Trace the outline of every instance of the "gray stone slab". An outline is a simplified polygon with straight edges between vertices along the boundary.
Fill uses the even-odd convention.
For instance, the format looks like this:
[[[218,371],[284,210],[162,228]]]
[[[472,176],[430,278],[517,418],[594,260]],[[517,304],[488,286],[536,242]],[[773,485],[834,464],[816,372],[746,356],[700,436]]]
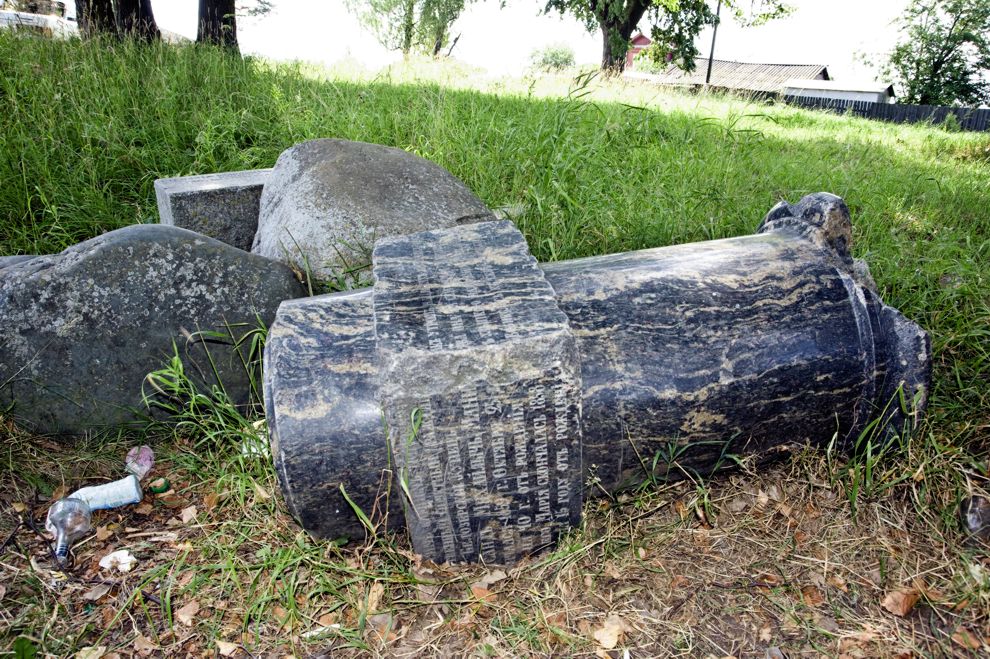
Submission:
[[[558,536],[581,519],[580,362],[566,316],[557,307],[553,292],[529,251],[523,236],[509,221],[484,223],[381,240],[374,249],[374,308],[380,392],[397,476],[406,499],[406,520],[416,552],[434,561],[509,563],[553,546]]]
[[[187,229],[210,237],[245,251],[250,251],[257,230],[261,195],[264,184],[270,177],[271,169],[260,169],[159,179],[154,183],[161,223]]]
[[[132,225],[78,244],[58,254],[37,257],[0,269],[0,316],[5,324],[0,346],[0,409],[11,409],[11,416],[31,430],[44,433],[72,435],[146,420],[148,412],[142,401],[143,389],[154,400],[156,392],[144,382],[147,373],[164,367],[178,348],[187,375],[205,391],[219,382],[235,404],[247,404],[253,386],[244,364],[248,357],[246,345],[232,346],[233,341],[261,324],[270,325],[280,301],[306,294],[289,267],[178,227],[158,225]],[[234,337],[225,339],[200,332],[213,332]]]

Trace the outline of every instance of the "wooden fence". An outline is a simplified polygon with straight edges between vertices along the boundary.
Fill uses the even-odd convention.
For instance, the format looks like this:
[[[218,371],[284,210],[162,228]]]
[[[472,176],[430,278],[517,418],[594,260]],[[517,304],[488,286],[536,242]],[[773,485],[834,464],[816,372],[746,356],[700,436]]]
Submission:
[[[949,114],[954,114],[960,128],[967,131],[990,131],[990,109],[920,105],[895,104],[816,98],[797,96],[786,96],[782,98],[786,103],[802,107],[827,110],[839,113],[848,113],[867,118],[898,123],[911,123],[928,122],[941,125]]]

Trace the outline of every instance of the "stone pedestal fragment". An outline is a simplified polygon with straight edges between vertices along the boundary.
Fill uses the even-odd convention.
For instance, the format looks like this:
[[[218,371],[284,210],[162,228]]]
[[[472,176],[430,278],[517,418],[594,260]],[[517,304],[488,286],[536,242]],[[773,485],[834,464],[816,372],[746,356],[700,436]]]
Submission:
[[[510,222],[493,222],[378,241],[374,251],[374,310],[379,386],[393,459],[405,501],[406,519],[416,552],[436,561],[482,560],[492,563],[511,563],[553,544],[559,534],[579,521],[581,505],[580,370],[573,335],[522,235]]]
[[[272,169],[260,169],[159,179],[154,184],[161,223],[195,231],[245,251],[250,251],[258,225],[260,202],[263,187],[270,175]]]
[[[927,333],[881,301],[871,289],[867,269],[849,256],[849,212],[840,198],[821,193],[773,210],[756,235],[543,265],[544,273],[573,332],[581,365],[581,400],[584,473],[608,492],[641,484],[645,479],[715,471],[733,465],[735,459],[768,460],[784,455],[793,447],[837,445],[849,448],[865,435],[876,438],[913,428],[926,407],[930,375],[930,345]],[[349,406],[361,404],[384,372],[369,319],[377,291],[353,293],[349,323],[368,332],[360,355],[348,350],[346,358],[368,366]],[[337,436],[334,428],[344,420],[326,419],[321,446],[379,445],[385,440],[383,427],[370,421],[358,432]],[[324,517],[322,529],[340,528],[349,523],[322,510],[312,513]],[[331,470],[308,476],[314,481],[340,482],[342,474]],[[369,467],[362,477],[348,471],[347,478],[376,482],[381,472]],[[322,370],[299,366],[311,376],[314,389],[323,386]],[[339,307],[335,297],[313,298],[312,304]],[[298,438],[297,450],[304,455],[312,436]],[[283,476],[283,490],[289,499],[291,484]],[[448,326],[442,327],[439,336],[450,341]],[[277,379],[269,383],[272,392],[281,388]],[[424,381],[436,376],[423,370]]]

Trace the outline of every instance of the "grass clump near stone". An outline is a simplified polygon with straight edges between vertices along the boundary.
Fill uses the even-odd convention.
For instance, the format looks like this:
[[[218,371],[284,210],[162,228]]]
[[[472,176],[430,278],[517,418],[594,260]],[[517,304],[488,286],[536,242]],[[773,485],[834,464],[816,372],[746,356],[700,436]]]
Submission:
[[[508,80],[469,78],[434,64],[408,63],[372,76],[241,59],[207,48],[48,41],[0,33],[0,255],[52,253],[120,226],[156,220],[154,178],[267,167],[290,145],[320,136],[359,140],[407,149],[448,169],[489,205],[522,208],[517,220],[538,260],[549,261],[750,233],[774,202],[824,190],[841,195],[853,211],[855,256],[869,261],[883,299],[932,333],[935,375],[928,419],[913,439],[867,450],[856,457],[815,451],[765,473],[743,467],[731,478],[660,483],[585,504],[585,521],[552,554],[511,569],[435,566],[413,556],[406,540],[377,528],[357,550],[308,539],[285,512],[269,460],[241,447],[252,437],[264,442],[264,424],[186,422],[173,432],[92,437],[69,447],[23,433],[4,420],[0,482],[0,649],[70,655],[88,646],[118,653],[308,654],[413,656],[472,653],[476,656],[591,655],[628,649],[632,656],[760,656],[776,646],[791,656],[978,656],[989,648],[990,576],[986,546],[964,536],[956,516],[961,499],[987,491],[990,427],[990,194],[986,154],[990,138],[932,127],[891,125],[717,96],[691,96],[584,75]],[[38,529],[50,499],[84,484],[117,477],[128,447],[152,440],[172,490],[136,506],[95,515],[96,533],[76,546],[76,566],[65,579],[51,573]],[[109,573],[97,567],[100,556],[127,547],[140,561],[130,574]],[[238,418],[203,405],[214,419]]]

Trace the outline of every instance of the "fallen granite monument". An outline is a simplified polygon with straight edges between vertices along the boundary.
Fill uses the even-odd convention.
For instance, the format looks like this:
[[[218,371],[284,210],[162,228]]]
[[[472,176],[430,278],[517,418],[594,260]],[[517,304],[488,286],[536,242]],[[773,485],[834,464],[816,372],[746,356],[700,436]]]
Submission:
[[[926,333],[876,297],[865,265],[851,259],[849,211],[839,197],[822,193],[771,209],[756,235],[542,265],[544,278],[516,273],[501,249],[515,229],[507,222],[414,234],[375,248],[375,289],[287,301],[281,305],[268,339],[264,385],[273,455],[286,503],[305,528],[318,537],[361,537],[365,530],[353,507],[396,528],[399,499],[417,551],[434,560],[480,560],[508,563],[545,547],[575,518],[569,512],[574,498],[632,487],[649,478],[675,476],[685,471],[707,474],[745,458],[764,462],[806,445],[850,447],[864,433],[882,438],[912,429],[926,406],[930,373],[930,343]],[[515,359],[512,336],[561,328],[552,308],[528,312],[512,296],[548,286],[573,335],[580,369],[580,405],[549,392],[565,378],[552,351]],[[514,533],[530,524],[549,533],[538,537]],[[582,477],[575,481],[571,459],[580,451]],[[478,377],[490,361],[497,378]],[[510,529],[508,537],[493,538],[491,528]]]

